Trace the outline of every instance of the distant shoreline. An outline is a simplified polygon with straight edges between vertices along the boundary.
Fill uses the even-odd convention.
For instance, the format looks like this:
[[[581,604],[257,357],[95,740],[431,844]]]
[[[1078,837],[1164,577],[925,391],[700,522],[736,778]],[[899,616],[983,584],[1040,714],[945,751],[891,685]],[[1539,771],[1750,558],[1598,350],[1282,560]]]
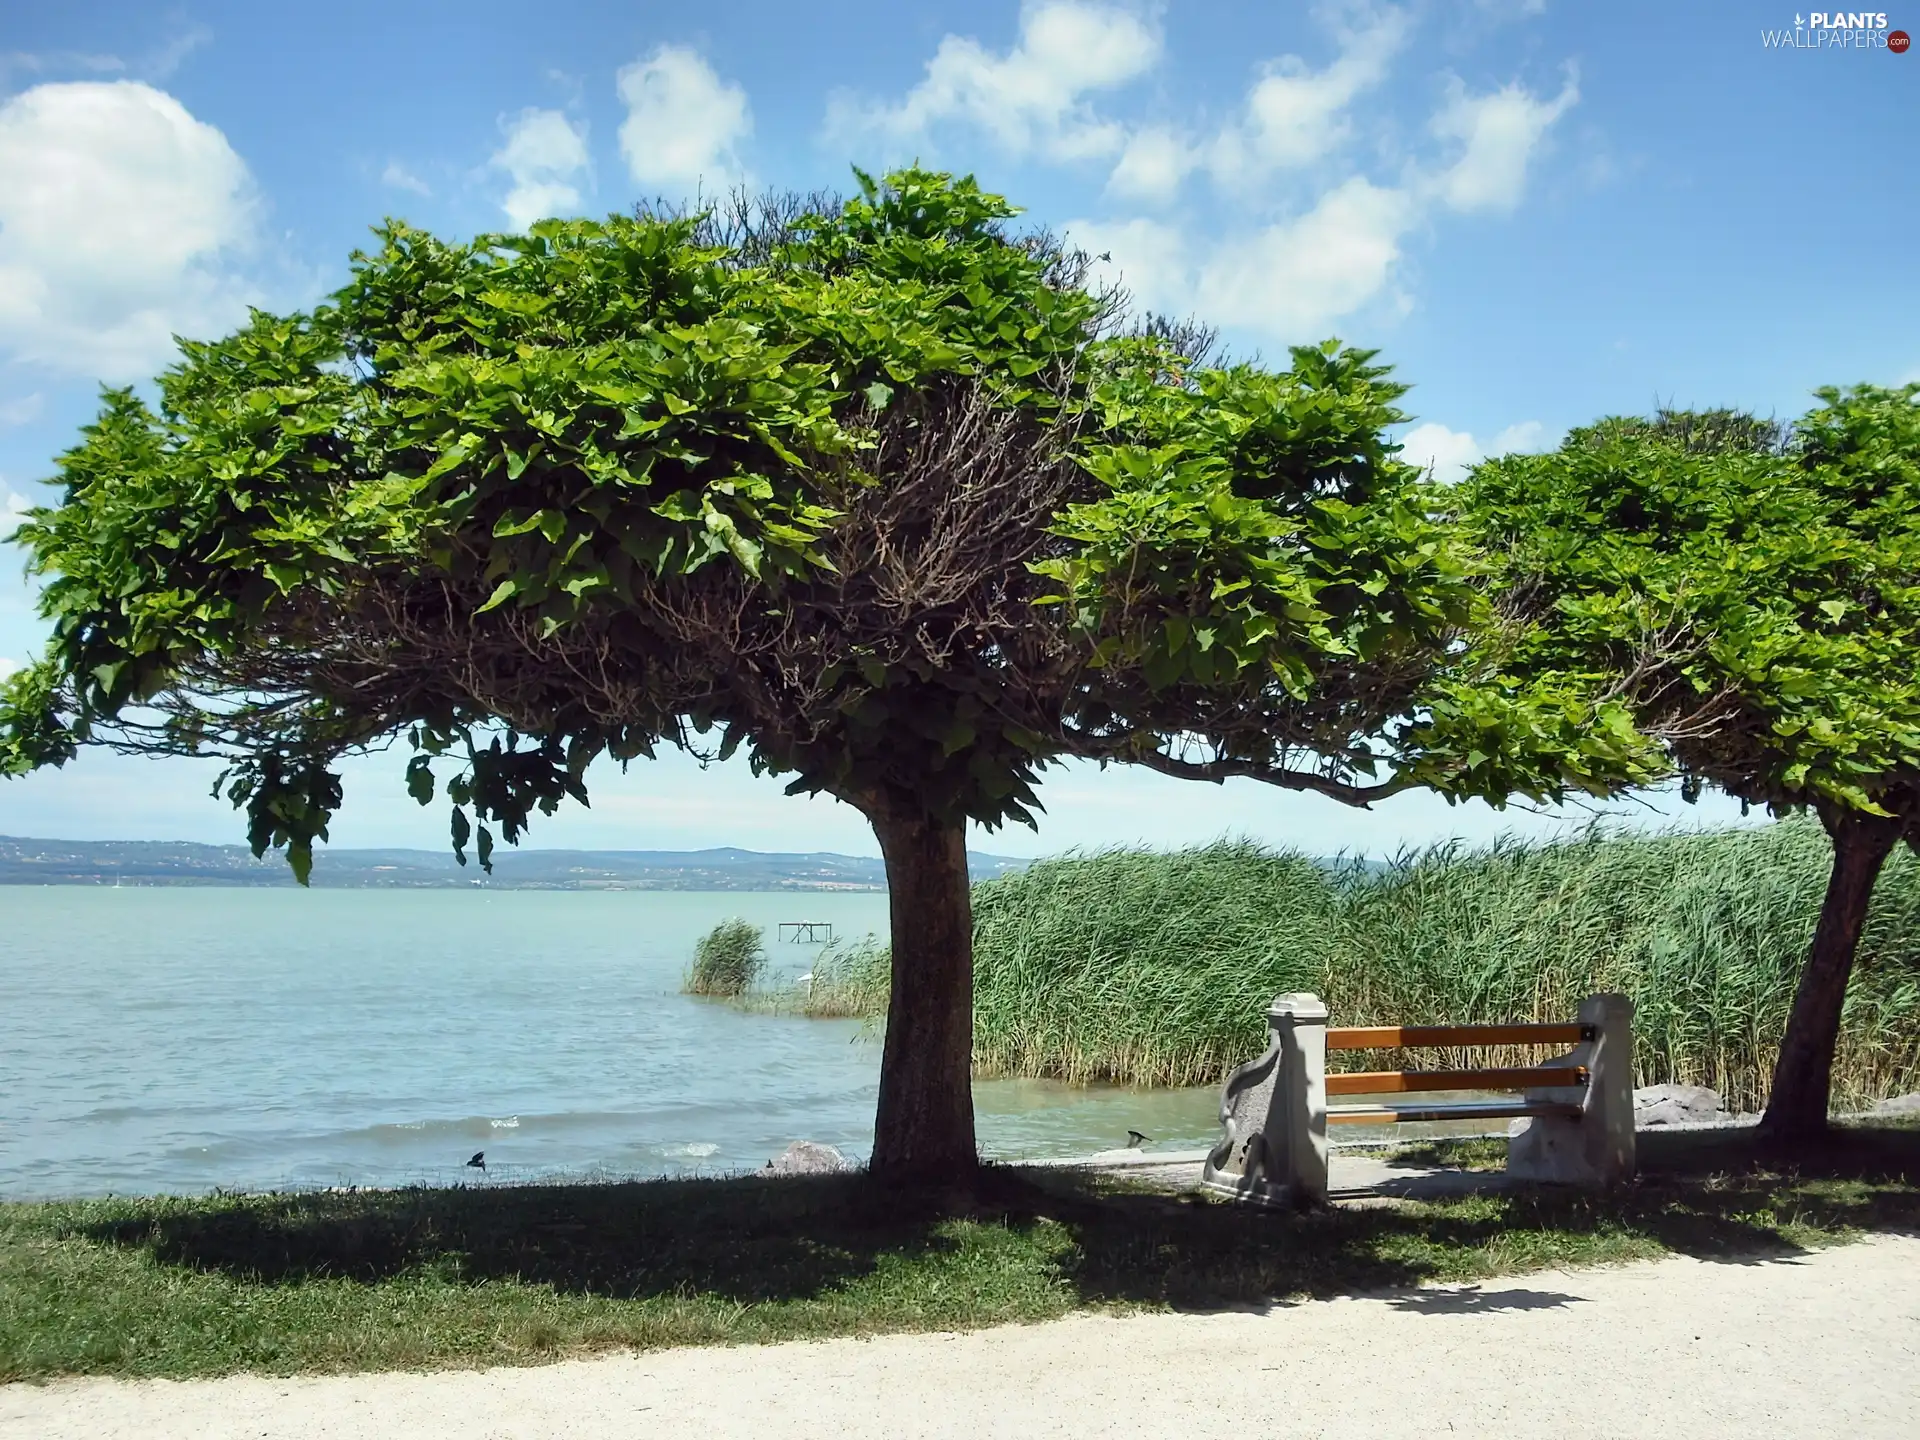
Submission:
[[[886,893],[885,865],[880,859],[825,852],[799,853],[759,852],[730,847],[693,851],[510,850],[496,850],[490,877],[471,860],[463,869],[449,851],[401,849],[317,849],[312,877],[313,888],[404,890],[455,889],[590,891]],[[154,888],[209,887],[244,888],[294,887],[295,880],[281,855],[256,860],[245,847],[176,842],[74,841],[0,836],[0,885]],[[969,852],[970,869],[976,881],[1024,869],[1030,860]]]

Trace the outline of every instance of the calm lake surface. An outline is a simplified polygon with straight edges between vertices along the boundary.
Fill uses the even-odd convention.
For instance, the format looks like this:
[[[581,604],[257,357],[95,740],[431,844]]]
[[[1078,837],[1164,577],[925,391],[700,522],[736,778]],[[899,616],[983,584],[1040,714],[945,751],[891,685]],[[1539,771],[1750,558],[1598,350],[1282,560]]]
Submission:
[[[480,1179],[463,1161],[484,1149],[490,1179],[650,1176],[757,1168],[794,1139],[816,1139],[863,1159],[869,1148],[880,1045],[861,1023],[754,1014],[677,993],[697,938],[733,914],[765,926],[776,973],[804,973],[819,947],[776,942],[779,921],[829,921],[843,940],[886,929],[884,894],[180,889],[0,886],[0,1198]],[[1217,1090],[1143,1091],[1002,1080],[974,1086],[982,1151],[1000,1157],[1078,1154],[1123,1145],[1129,1127],[1153,1136],[1156,1148],[1199,1148],[1216,1136]]]

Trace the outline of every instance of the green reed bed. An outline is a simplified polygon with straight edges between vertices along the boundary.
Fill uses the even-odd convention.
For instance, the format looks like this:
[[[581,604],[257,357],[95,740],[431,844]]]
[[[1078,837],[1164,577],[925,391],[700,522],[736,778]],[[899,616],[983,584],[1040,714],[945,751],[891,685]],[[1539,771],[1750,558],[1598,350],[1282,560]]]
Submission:
[[[1588,838],[1554,846],[1503,846],[1477,855],[1442,849],[1397,865],[1380,881],[1345,889],[1346,944],[1330,956],[1324,985],[1342,1023],[1570,1017],[1581,995],[1602,990],[1622,991],[1635,1001],[1636,1065],[1640,1082],[1707,1084],[1737,1109],[1761,1109],[1798,973],[1811,939],[1831,863],[1830,843],[1816,824],[1790,823],[1710,834]],[[1920,869],[1903,849],[1880,879],[1850,990],[1834,1072],[1836,1102],[1844,1108],[1920,1087]]]
[[[1245,843],[1169,853],[1121,851],[1048,861],[975,888],[976,1061],[981,1073],[1173,1085],[1211,1082],[1248,1055],[1269,999],[1281,991],[1314,989],[1341,936],[1340,894],[1319,865],[1303,856],[1272,854]]]
[[[975,888],[976,1058],[979,1073],[1160,1085],[1212,1084],[1263,1044],[1265,1007],[1273,994],[1304,989],[1327,998],[1337,1024],[1567,1020],[1584,994],[1618,989],[1635,999],[1638,1081],[1708,1084],[1737,1109],[1759,1109],[1826,883],[1830,846],[1816,824],[1795,822],[1706,834],[1601,835],[1550,845],[1503,844],[1477,853],[1453,845],[1402,857],[1381,873],[1329,870],[1309,858],[1236,842],[1171,853],[1120,851],[1050,860]],[[1850,993],[1835,1072],[1837,1104],[1848,1107],[1920,1087],[1920,866],[1902,849],[1881,878]],[[884,1010],[884,973],[866,979],[866,1014]],[[1384,1058],[1350,1053],[1340,1063],[1363,1069]],[[1507,1063],[1524,1057],[1481,1051],[1477,1063]],[[1464,1063],[1445,1052],[1423,1054],[1422,1064]]]

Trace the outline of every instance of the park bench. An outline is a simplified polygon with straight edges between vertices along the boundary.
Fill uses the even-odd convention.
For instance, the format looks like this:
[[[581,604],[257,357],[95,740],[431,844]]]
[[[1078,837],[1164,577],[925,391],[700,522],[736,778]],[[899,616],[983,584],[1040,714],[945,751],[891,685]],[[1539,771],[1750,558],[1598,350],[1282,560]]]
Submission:
[[[1262,1055],[1232,1071],[1224,1084],[1221,1108],[1222,1136],[1205,1161],[1202,1181],[1209,1191],[1256,1204],[1300,1206],[1323,1202],[1328,1192],[1327,1130],[1328,1124],[1523,1119],[1508,1135],[1508,1173],[1521,1178],[1599,1188],[1626,1180],[1634,1173],[1631,1002],[1621,995],[1594,995],[1582,1002],[1572,1023],[1328,1028],[1328,1007],[1314,994],[1276,996],[1268,1012],[1270,1039]],[[1567,1054],[1532,1066],[1335,1073],[1325,1071],[1328,1050],[1571,1046]],[[1328,1096],[1420,1095],[1441,1091],[1516,1092],[1514,1100],[1370,1103],[1328,1107]]]

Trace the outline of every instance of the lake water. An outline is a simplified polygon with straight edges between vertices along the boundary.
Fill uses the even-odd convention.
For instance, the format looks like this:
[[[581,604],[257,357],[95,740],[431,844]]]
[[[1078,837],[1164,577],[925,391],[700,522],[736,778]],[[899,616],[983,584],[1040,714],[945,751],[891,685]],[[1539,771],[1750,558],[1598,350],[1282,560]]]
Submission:
[[[697,937],[733,914],[765,926],[776,971],[799,976],[819,948],[776,941],[779,921],[829,921],[843,939],[885,930],[884,894],[178,889],[0,886],[0,1197],[480,1180],[463,1161],[484,1149],[489,1181],[755,1169],[795,1139],[822,1141],[862,1159],[869,1149],[880,1046],[861,1023],[758,1014],[677,993]],[[1129,1127],[1153,1136],[1156,1148],[1198,1148],[1215,1138],[1216,1090],[1146,1091],[999,1080],[974,1086],[982,1151],[1001,1158],[1076,1154],[1123,1145]]]

